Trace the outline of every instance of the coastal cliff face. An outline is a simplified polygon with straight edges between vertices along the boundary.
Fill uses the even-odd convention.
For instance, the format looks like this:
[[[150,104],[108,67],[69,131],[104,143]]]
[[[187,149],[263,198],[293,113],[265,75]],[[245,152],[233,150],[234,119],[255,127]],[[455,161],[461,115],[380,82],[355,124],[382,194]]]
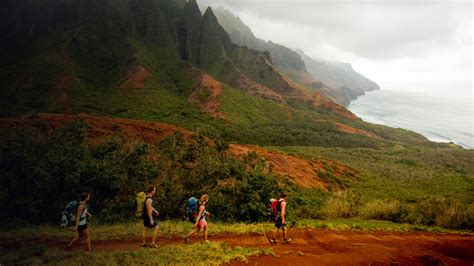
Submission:
[[[320,79],[321,81],[338,90],[348,98],[353,100],[362,95],[368,91],[379,90],[380,88],[377,84],[364,76],[356,72],[350,64],[341,62],[324,60],[325,59],[314,59],[307,55],[302,50],[298,50],[298,52],[304,61],[308,71],[309,72]]]
[[[215,9],[215,13],[221,25],[228,33],[233,43],[261,51],[268,51],[272,56],[274,65],[291,79],[308,87],[319,91],[332,99],[336,102],[343,105],[347,105],[359,96],[364,94],[364,92],[379,89],[378,85],[355,71],[350,64],[322,59],[314,59],[307,55],[301,50],[293,50],[271,41],[266,42],[256,37],[252,31],[239,17],[235,16],[232,12],[221,7]]]

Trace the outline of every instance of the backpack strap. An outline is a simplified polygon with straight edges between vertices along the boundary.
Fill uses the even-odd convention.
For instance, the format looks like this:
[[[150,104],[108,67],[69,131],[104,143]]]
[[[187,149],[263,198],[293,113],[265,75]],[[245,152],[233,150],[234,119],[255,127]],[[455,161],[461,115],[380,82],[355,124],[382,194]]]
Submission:
[[[203,213],[202,211],[201,217],[196,217],[200,219],[198,220],[203,220],[205,217],[206,207],[204,205],[200,204],[199,205],[198,209],[197,207],[197,211],[196,215],[198,215],[200,210],[200,207],[203,206],[204,208]]]
[[[86,204],[81,202],[79,202],[77,208],[78,209],[81,204],[82,206],[83,204],[84,208],[79,216],[80,217],[80,221],[84,220],[85,218],[86,217],[82,217],[84,213],[86,210]],[[77,209],[76,211],[76,216],[77,214]]]
[[[152,198],[151,196],[147,194],[146,197],[146,198],[143,204],[143,215],[147,216],[148,215],[146,211],[146,203],[148,199],[152,199]]]
[[[277,211],[277,216],[280,216],[281,218],[281,211],[282,209],[281,204],[286,201],[283,199],[279,199],[276,207]]]

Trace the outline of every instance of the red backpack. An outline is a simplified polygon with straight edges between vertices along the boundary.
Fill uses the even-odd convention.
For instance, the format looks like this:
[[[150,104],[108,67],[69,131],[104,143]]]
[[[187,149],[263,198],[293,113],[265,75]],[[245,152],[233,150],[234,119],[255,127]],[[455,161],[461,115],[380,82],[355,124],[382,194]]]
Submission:
[[[269,201],[268,209],[270,216],[273,220],[276,220],[277,218],[279,206],[279,200],[276,198],[271,198]]]

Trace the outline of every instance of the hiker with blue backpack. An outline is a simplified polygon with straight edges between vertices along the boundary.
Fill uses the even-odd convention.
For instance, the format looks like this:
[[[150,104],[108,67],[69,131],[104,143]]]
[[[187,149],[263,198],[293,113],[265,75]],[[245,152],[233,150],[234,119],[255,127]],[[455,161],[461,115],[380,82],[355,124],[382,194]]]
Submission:
[[[203,194],[200,200],[197,204],[198,208],[195,208],[197,214],[192,216],[192,212],[188,212],[188,216],[190,221],[194,223],[194,227],[189,234],[184,237],[184,240],[186,243],[189,242],[189,237],[190,237],[196,233],[199,233],[202,228],[204,232],[204,242],[208,242],[207,237],[208,239],[208,225],[206,219],[206,215],[210,215],[210,213],[206,211],[206,204],[207,204],[209,200],[209,196],[207,194]],[[189,206],[191,202],[192,205],[193,198],[188,199],[188,209],[189,211],[192,207],[193,206]]]
[[[90,195],[85,192],[81,194],[81,201],[77,203],[77,206],[75,216],[75,230],[79,234],[68,244],[66,248],[70,249],[74,243],[80,239],[84,237],[86,246],[86,251],[90,252],[91,248],[90,233],[88,228],[87,223],[88,218],[92,218],[92,215],[88,211],[87,204],[90,199]]]
[[[156,186],[149,186],[146,195],[141,191],[137,196],[137,209],[141,209],[141,216],[143,221],[144,227],[142,242],[141,247],[147,247],[156,248],[157,246],[156,242],[158,235],[159,231],[159,227],[157,221],[157,217],[159,213],[153,206],[153,201],[152,197],[156,194]],[[152,240],[150,244],[146,243],[147,234],[149,229],[153,230]],[[137,213],[140,214],[140,211]]]

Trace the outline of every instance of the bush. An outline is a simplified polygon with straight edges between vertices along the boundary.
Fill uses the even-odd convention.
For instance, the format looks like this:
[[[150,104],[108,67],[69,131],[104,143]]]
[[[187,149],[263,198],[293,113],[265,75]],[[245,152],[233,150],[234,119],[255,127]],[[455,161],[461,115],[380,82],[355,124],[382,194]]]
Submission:
[[[275,179],[267,174],[269,170],[264,160],[254,154],[250,154],[243,157],[242,161],[223,153],[222,144],[214,146],[207,145],[202,136],[197,135],[190,141],[186,142],[182,134],[178,133],[163,140],[158,146],[163,157],[160,161],[162,171],[158,186],[158,193],[160,207],[165,211],[166,218],[178,218],[182,213],[187,199],[192,196],[199,198],[203,194],[209,194],[210,198],[208,209],[216,219],[227,221],[260,221],[266,218],[266,201],[279,189]]]
[[[433,196],[433,197],[415,204],[415,206],[412,210],[411,216],[417,218],[413,222],[431,226],[434,225],[449,228],[472,228],[472,211],[470,213],[469,209],[473,205],[462,204],[458,199],[448,198],[441,196]]]
[[[383,220],[396,221],[400,218],[401,212],[401,203],[397,200],[373,200],[375,201],[370,201],[366,203],[360,208],[359,207],[358,213],[361,218],[368,219]]]
[[[132,196],[138,187],[143,187],[144,183],[156,176],[156,169],[145,159],[149,151],[145,144],[129,143],[125,144],[122,140],[108,140],[100,144],[91,146],[86,143],[86,134],[87,124],[80,121],[74,121],[55,131],[46,138],[43,132],[32,130],[21,130],[2,132],[2,141],[0,145],[0,168],[3,174],[0,204],[3,214],[7,216],[18,217],[32,223],[53,222],[59,221],[61,212],[67,202],[76,199],[81,192],[86,191],[91,194],[90,210],[95,214],[103,221],[112,222],[117,220],[122,221],[130,214],[133,204]]]
[[[312,189],[305,189],[293,188],[289,190],[288,209],[288,214],[289,220],[302,219],[321,219],[325,217],[324,211],[323,207],[326,199],[328,197],[329,193],[318,190]]]
[[[351,218],[357,216],[357,208],[360,201],[360,195],[356,193],[355,194],[351,189],[347,190],[336,192],[327,201],[324,208],[324,213],[327,218]]]

